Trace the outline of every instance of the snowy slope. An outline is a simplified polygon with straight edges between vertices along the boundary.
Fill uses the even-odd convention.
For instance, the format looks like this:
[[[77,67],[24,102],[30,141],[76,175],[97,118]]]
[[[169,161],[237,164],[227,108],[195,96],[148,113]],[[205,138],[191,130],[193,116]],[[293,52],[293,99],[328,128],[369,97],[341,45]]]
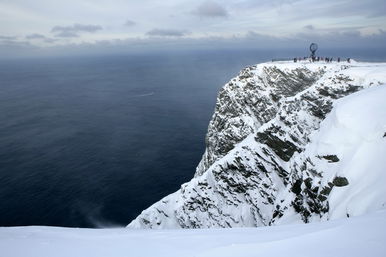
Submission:
[[[326,185],[335,177],[346,177],[348,186],[333,187],[329,197],[329,217],[333,218],[348,215],[359,215],[382,208],[386,203],[386,157],[386,86],[382,85],[358,92],[337,101],[333,110],[321,124],[320,129],[312,136],[310,145],[303,154],[312,160],[315,166],[323,175],[321,186]],[[339,158],[338,162],[322,160],[319,156],[333,155]],[[294,163],[298,160],[295,156]]]
[[[318,223],[251,228],[184,230],[142,230],[114,229],[85,229],[42,227],[22,227],[0,228],[0,257],[138,257],[145,256],[172,257],[210,257],[249,257],[253,256],[276,257],[281,256],[312,257],[330,257],[340,256],[361,257],[365,256],[380,257],[386,256],[386,211],[384,210],[369,215]]]
[[[261,64],[247,68],[223,87],[218,96],[215,112],[209,125],[206,141],[207,147],[193,179],[182,185],[180,190],[164,198],[150,207],[129,224],[128,228],[203,228],[259,226],[327,220],[361,214],[382,208],[386,202],[385,177],[383,171],[386,166],[385,160],[386,126],[385,103],[386,63],[305,63],[276,62]]]

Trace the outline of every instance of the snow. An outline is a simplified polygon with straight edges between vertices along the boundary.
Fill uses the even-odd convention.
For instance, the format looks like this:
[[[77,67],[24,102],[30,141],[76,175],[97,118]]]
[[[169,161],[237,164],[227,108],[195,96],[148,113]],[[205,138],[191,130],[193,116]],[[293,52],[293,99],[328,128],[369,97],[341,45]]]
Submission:
[[[138,257],[144,256],[171,257],[190,257],[194,257],[261,256],[267,257],[274,256],[320,257],[337,256],[373,256],[386,256],[386,209],[368,215],[319,223],[252,228],[213,229],[163,230],[96,229],[85,229],[50,227],[22,227],[0,228],[0,257],[107,257],[129,256]]]
[[[386,85],[380,85],[353,94],[337,101],[333,110],[327,118],[321,124],[321,128],[314,136],[314,155],[336,154],[340,160],[339,162],[325,171],[325,179],[335,175],[347,177],[350,186],[342,187],[335,187],[330,194],[330,218],[343,217],[347,214],[350,215],[360,215],[383,207],[386,203],[386,174],[385,170],[386,164],[386,138],[383,137],[386,132],[386,110],[384,102],[386,98]]]
[[[386,111],[384,99],[386,99],[386,84],[373,83],[377,85],[352,94],[336,101],[333,109],[321,123],[320,128],[312,134],[310,143],[306,146],[305,150],[292,160],[295,164],[303,159],[309,159],[314,163],[317,170],[322,175],[321,184],[316,178],[313,182],[314,186],[324,187],[336,177],[345,177],[350,184],[341,187],[335,186],[327,198],[329,203],[329,210],[326,216],[318,218],[314,217],[309,221],[313,222],[361,215],[385,208],[386,204],[386,175],[385,171],[386,163],[386,136]],[[285,213],[285,217],[277,224],[287,224],[296,221],[296,213]],[[320,156],[336,155],[340,161],[330,163]],[[361,80],[371,84],[372,78],[362,74]],[[379,72],[364,72],[364,74],[373,74],[375,78]],[[358,73],[352,73],[351,77],[358,76]]]

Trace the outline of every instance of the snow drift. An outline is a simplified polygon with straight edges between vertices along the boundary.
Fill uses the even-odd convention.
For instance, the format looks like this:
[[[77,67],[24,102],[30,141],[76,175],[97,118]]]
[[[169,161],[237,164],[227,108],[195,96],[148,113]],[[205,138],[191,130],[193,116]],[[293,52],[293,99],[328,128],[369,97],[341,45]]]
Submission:
[[[283,256],[310,257],[330,257],[340,256],[361,257],[365,256],[382,257],[386,254],[386,214],[385,210],[362,216],[319,223],[288,225],[272,227],[220,229],[182,230],[145,230],[113,229],[87,229],[44,227],[22,227],[0,228],[0,256],[9,257],[107,257],[175,257],[207,257],[250,257],[255,256],[274,257]]]

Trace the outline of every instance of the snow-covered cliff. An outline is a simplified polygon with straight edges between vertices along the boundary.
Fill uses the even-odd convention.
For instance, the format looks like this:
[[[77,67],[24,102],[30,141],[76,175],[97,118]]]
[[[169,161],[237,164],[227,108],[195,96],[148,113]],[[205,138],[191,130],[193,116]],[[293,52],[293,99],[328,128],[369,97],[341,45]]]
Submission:
[[[182,185],[180,190],[164,198],[147,209],[127,226],[130,228],[195,228],[261,226],[276,224],[317,221],[362,214],[368,211],[382,208],[386,203],[386,157],[386,89],[386,63],[302,63],[276,62],[261,64],[247,68],[223,87],[218,96],[215,112],[210,122],[206,139],[206,150],[192,180]]]

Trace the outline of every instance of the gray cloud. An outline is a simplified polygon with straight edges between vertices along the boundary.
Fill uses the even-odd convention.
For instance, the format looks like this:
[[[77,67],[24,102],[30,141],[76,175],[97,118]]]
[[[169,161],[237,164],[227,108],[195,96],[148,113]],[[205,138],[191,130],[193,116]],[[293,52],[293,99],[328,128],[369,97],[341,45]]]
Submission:
[[[58,41],[58,39],[56,39],[50,38],[44,35],[36,33],[32,34],[30,34],[24,37],[26,38],[26,39],[34,41],[39,41],[50,44],[54,43]]]
[[[0,35],[0,40],[14,40],[18,37],[12,36],[4,36]]]
[[[147,32],[146,35],[151,36],[168,37],[182,37],[190,33],[188,32],[183,30],[167,29],[160,29],[156,28]]]
[[[326,0],[322,2],[318,0],[309,0],[307,1],[293,1],[292,3],[288,3],[286,11],[281,12],[283,16],[288,16],[290,20],[308,20],[317,17],[318,19],[325,18],[337,18],[342,19],[346,17],[361,17],[361,19],[367,18],[386,17],[386,2],[383,0],[368,0],[364,1],[350,0]],[[274,6],[279,11],[281,6]],[[301,10],[301,15],[298,14],[297,10]],[[262,6],[260,6],[259,9],[263,11]],[[268,9],[272,7],[264,6]]]
[[[56,37],[60,37],[67,38],[76,37],[80,36],[77,34],[84,32],[93,33],[97,31],[102,30],[102,27],[98,25],[91,25],[77,24],[73,24],[75,25],[67,26],[56,26],[51,29],[52,34],[54,32]]]
[[[127,20],[124,25],[128,27],[131,27],[136,25],[137,23],[131,20]]]
[[[0,26],[0,42],[21,47],[23,39],[32,45],[53,53],[57,47],[65,45],[71,48],[81,44],[86,44],[82,51],[88,52],[90,48],[106,49],[117,51],[132,51],[134,44],[138,49],[153,48],[189,48],[225,46],[229,48],[248,48],[297,47],[301,45],[309,45],[309,41],[319,43],[321,49],[346,46],[359,47],[371,50],[373,46],[385,49],[386,36],[384,32],[378,32],[386,23],[386,0],[368,0],[364,1],[352,0],[240,0],[206,0],[192,1],[169,0],[159,3],[155,0],[142,1],[136,0],[131,1],[113,0],[106,1],[86,0],[68,0],[59,2],[46,0],[36,1],[32,4],[25,0],[13,0],[0,7],[4,14]],[[51,23],[55,19],[63,22],[57,26],[53,27]],[[78,19],[75,25],[73,18],[76,13]],[[102,28],[99,24],[103,25],[103,33],[98,34]],[[18,55],[22,52],[15,50],[14,54]],[[90,8],[78,8],[86,5]],[[48,34],[47,27],[52,29]],[[26,27],[21,24],[31,24]],[[130,38],[139,40],[126,40]]]
[[[46,37],[44,35],[35,33],[34,34],[30,34],[25,37],[27,39],[46,39]]]
[[[48,44],[54,43],[58,41],[58,39],[46,38],[44,40],[45,43],[50,43]]]
[[[328,48],[333,49],[333,48],[342,49],[348,48],[365,49],[371,49],[375,48],[386,49],[384,42],[386,42],[386,32],[380,29],[377,33],[369,35],[362,35],[358,30],[354,29],[349,29],[341,30],[332,31],[320,33],[298,33],[292,37],[294,41],[301,42],[317,42],[320,49],[324,48]]]
[[[39,48],[30,44],[28,41],[20,41],[13,39],[5,39],[4,36],[0,36],[0,56],[3,58],[26,57],[24,56],[39,56],[38,52]],[[15,38],[17,37],[12,37]]]
[[[285,5],[290,5],[303,0],[271,0],[265,1],[247,0],[243,0],[245,1],[240,1],[235,3],[234,6],[242,8],[254,8],[258,7],[259,9],[263,9],[277,7],[281,7]],[[314,0],[309,0],[312,1]],[[329,0],[324,0],[327,1]]]
[[[75,38],[80,36],[78,34],[73,32],[68,32],[64,31],[62,32],[61,32],[55,35],[55,37],[68,38]]]
[[[228,16],[228,13],[226,9],[222,6],[215,2],[211,1],[205,1],[194,10],[193,9],[192,14],[202,17],[224,17]]]
[[[199,38],[167,36],[163,37],[159,36],[143,38],[132,38],[96,41],[92,43],[75,43],[46,47],[37,47],[29,45],[25,42],[0,42],[0,56],[22,55],[49,56],[95,54],[142,53],[148,53],[152,51],[158,51],[201,50],[241,49],[251,51],[259,50],[264,52],[268,51],[270,58],[278,58],[291,56],[297,54],[308,54],[308,47],[311,42],[316,42],[319,46],[319,53],[322,55],[330,55],[334,56],[334,53],[341,56],[345,56],[345,51],[352,57],[362,58],[359,53],[355,54],[358,50],[368,49],[376,57],[383,61],[386,56],[386,48],[384,44],[386,41],[386,31],[380,30],[376,34],[370,35],[361,35],[356,29],[339,32],[321,33],[315,30],[315,33],[303,33],[294,35],[291,37],[278,37],[262,34],[252,31],[235,35],[232,37],[211,36]],[[285,56],[281,56],[284,52]]]
[[[315,27],[312,25],[310,24],[303,27],[303,28],[307,30],[315,30]]]
[[[361,15],[369,17],[375,17],[386,16],[386,2],[383,0],[370,0],[362,1],[352,0],[348,0],[344,1],[342,0],[340,1],[334,5],[334,10],[332,10],[332,14],[343,15],[357,15],[361,16]]]

